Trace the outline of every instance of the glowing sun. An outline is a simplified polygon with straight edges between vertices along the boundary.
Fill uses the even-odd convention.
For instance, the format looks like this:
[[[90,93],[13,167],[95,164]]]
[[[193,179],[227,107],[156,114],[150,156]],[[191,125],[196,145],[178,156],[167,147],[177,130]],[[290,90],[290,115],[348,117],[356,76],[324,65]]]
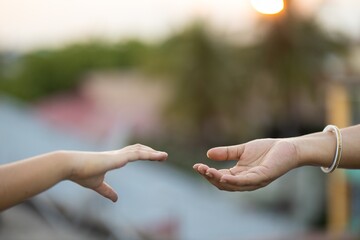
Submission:
[[[283,10],[284,6],[284,1],[282,0],[251,0],[251,3],[255,10],[263,14],[274,14],[278,13]]]

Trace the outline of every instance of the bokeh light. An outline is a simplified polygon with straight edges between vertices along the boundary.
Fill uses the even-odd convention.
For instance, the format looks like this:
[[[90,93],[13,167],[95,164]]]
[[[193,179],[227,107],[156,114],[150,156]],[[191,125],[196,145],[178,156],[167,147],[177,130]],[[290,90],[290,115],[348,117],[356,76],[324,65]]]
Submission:
[[[274,14],[278,13],[282,11],[284,7],[284,1],[282,0],[251,0],[251,3],[255,10],[263,14]]]

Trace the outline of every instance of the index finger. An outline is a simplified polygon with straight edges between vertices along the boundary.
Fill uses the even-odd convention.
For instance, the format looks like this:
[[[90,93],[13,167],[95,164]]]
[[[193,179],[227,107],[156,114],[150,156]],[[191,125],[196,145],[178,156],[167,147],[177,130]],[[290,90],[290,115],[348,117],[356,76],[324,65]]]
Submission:
[[[111,154],[115,154],[108,160],[109,165],[108,165],[106,170],[108,170],[120,168],[127,164],[129,162],[137,161],[142,160],[159,161],[163,161],[167,159],[168,155],[166,152],[157,151],[153,150],[146,150],[138,148],[139,149],[137,149],[132,148],[125,151],[116,151],[111,153]]]
[[[168,155],[166,152],[151,150],[135,149],[137,150],[130,150],[123,154],[125,156],[127,161],[130,162],[140,160],[152,160],[159,161],[166,160],[168,156]]]

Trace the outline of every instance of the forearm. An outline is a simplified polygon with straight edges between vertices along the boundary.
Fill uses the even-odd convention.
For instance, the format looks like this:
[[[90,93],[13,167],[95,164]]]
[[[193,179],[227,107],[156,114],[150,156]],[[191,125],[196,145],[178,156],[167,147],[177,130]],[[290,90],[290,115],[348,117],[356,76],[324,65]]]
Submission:
[[[24,160],[0,166],[0,211],[17,204],[51,187],[57,183],[67,178],[70,171],[69,160],[65,152],[58,151],[34,157]]]
[[[329,167],[331,165],[334,158],[336,147],[336,138],[334,132],[319,132],[317,133],[311,134],[299,137],[293,138],[293,140],[298,150],[298,160],[299,166],[308,165]],[[342,139],[342,157],[340,161],[339,167],[341,168],[360,169],[360,125],[350,127],[341,129]]]

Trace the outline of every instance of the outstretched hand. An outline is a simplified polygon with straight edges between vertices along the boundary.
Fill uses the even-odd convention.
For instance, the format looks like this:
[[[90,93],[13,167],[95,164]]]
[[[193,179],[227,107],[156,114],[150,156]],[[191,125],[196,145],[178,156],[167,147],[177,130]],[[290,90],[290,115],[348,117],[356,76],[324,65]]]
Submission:
[[[84,187],[92,189],[107,198],[115,202],[118,198],[117,194],[111,186],[104,181],[105,175],[108,171],[120,168],[126,165],[127,163],[140,160],[163,161],[167,159],[167,153],[157,151],[147,146],[139,144],[128,146],[118,150],[103,152],[95,152],[91,153],[85,152],[76,152],[73,159],[74,165],[69,179]]]
[[[235,166],[229,169],[222,169],[218,170],[203,164],[198,163],[194,165],[194,169],[212,184],[221,190],[232,191],[252,191],[267,185],[290,170],[298,166],[298,154],[295,146],[291,141],[278,139],[259,139],[243,144],[232,146],[214,148],[209,150],[207,155],[210,159],[218,161],[234,160],[238,161]]]

